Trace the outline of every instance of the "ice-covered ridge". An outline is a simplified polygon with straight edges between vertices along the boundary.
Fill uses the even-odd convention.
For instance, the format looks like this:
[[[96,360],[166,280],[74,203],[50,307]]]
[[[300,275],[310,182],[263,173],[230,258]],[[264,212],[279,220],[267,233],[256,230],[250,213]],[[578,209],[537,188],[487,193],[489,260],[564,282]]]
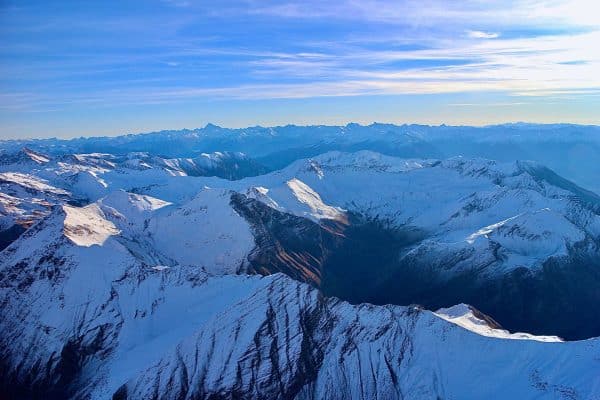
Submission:
[[[435,315],[445,320],[477,334],[483,336],[503,339],[522,340],[530,340],[544,342],[562,342],[562,339],[556,336],[542,336],[519,332],[515,333],[511,333],[506,330],[497,328],[490,326],[489,322],[476,315],[472,307],[466,304],[459,304],[448,308],[443,308],[436,311]]]
[[[324,203],[318,193],[317,193],[311,188],[299,179],[294,178],[286,182],[286,184],[292,192],[297,201],[309,208],[309,212],[304,213],[316,219],[330,219],[335,220],[344,219],[344,211],[340,208],[330,206]]]
[[[112,207],[122,212],[129,209],[135,212],[151,212],[172,204],[172,203],[156,198],[149,196],[132,193],[127,192],[123,190],[118,190],[111,193],[99,201],[103,205]]]
[[[0,172],[0,183],[3,182],[12,183],[27,189],[43,192],[47,192],[59,195],[69,195],[69,192],[51,185],[47,180],[40,178],[34,175],[17,172]]]
[[[479,239],[492,240],[500,244],[505,248],[521,255],[543,258],[552,255],[568,255],[568,246],[583,240],[586,235],[586,231],[578,227],[559,213],[555,212],[548,208],[545,208],[537,211],[522,213],[508,219],[481,229],[467,238],[467,243],[472,244]]]
[[[334,151],[323,154],[312,158],[307,161],[301,161],[297,162],[299,166],[305,164],[308,170],[314,169],[316,173],[319,167],[322,172],[328,170],[332,171],[347,168],[353,170],[371,170],[389,173],[397,173],[406,172],[421,168],[425,168],[434,164],[435,160],[411,159],[401,159],[385,155],[371,151],[364,150],[353,153],[349,153]]]
[[[24,153],[32,159],[30,160],[32,160],[38,164],[44,164],[49,162],[50,158],[44,154],[38,153],[26,147],[24,148],[23,149],[23,153]]]
[[[289,181],[300,181],[313,192],[319,196],[320,202],[337,209],[364,212],[395,220],[401,225],[409,224],[428,230],[438,230],[441,225],[454,229],[479,228],[498,224],[525,211],[533,212],[547,207],[560,214],[565,213],[572,198],[577,194],[543,181],[536,180],[518,163],[498,163],[490,160],[457,158],[449,160],[409,160],[389,157],[366,151],[356,153],[331,152],[306,160],[299,161],[282,170],[264,176],[244,179],[245,189],[252,187],[262,187],[269,191],[259,196],[265,203],[276,204],[282,209],[302,216],[307,204],[297,199],[295,207],[284,188]],[[593,221],[589,226],[597,225]]]
[[[515,219],[519,217],[519,215],[511,217],[504,220],[490,225],[480,229],[476,232],[470,235],[466,239],[467,243],[472,244],[479,238],[483,236],[487,239],[489,234],[500,227],[504,225],[510,221]]]
[[[363,150],[351,153],[332,151],[304,160],[298,160],[288,168],[318,172],[315,167],[320,168],[323,173],[327,171],[338,172],[345,170],[352,171],[365,171],[369,170],[393,174],[409,172],[424,168],[431,168],[438,167],[458,171],[461,175],[491,179],[515,175],[524,170],[530,164],[526,162],[503,162],[482,158],[467,158],[460,156],[440,160],[434,159],[403,158],[384,155],[373,151]]]

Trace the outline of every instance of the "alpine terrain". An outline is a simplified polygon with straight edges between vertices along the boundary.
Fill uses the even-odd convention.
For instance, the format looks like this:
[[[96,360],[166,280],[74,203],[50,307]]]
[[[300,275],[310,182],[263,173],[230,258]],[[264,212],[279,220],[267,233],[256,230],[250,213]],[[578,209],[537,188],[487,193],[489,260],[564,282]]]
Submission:
[[[349,124],[345,126],[287,126],[270,128],[224,129],[211,124],[201,129],[99,138],[0,141],[0,398],[17,399],[424,399],[600,399],[600,130],[594,126],[511,124],[480,128]],[[558,157],[566,149],[579,157]]]

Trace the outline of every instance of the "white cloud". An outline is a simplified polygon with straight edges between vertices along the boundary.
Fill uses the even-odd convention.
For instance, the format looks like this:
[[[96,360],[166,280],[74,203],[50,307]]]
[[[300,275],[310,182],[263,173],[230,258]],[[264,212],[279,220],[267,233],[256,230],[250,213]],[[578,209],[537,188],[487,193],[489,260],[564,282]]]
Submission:
[[[191,6],[193,4],[189,1],[183,0],[161,0],[165,3],[171,5],[175,7],[179,7],[186,8]]]
[[[498,38],[494,40],[460,41],[449,40],[439,43],[439,47],[414,50],[385,50],[354,47],[331,47],[331,54],[322,54],[317,58],[287,55],[286,58],[268,57],[250,64],[255,73],[279,77],[296,78],[305,82],[278,86],[274,93],[267,87],[254,88],[255,92],[247,96],[260,96],[293,97],[306,96],[335,95],[336,89],[339,95],[425,93],[442,93],[468,91],[501,91],[516,94],[536,95],[546,93],[569,92],[600,88],[600,52],[591,51],[600,40],[600,31],[582,34],[546,36],[523,38]],[[401,67],[405,61],[418,64],[413,67]]]
[[[499,37],[500,35],[497,33],[478,31],[468,30],[470,31],[467,31],[467,35],[469,38],[482,39],[494,39]]]
[[[150,82],[139,88],[88,91],[60,99],[50,96],[23,94],[8,97],[0,95],[0,105],[22,108],[88,103],[111,106],[123,104],[161,104],[200,98],[260,99],[302,98],[344,96],[411,94],[434,94],[468,92],[501,92],[519,96],[597,96],[600,92],[600,52],[592,50],[600,40],[600,31],[590,33],[522,38],[498,38],[494,40],[450,40],[439,43],[439,47],[404,51],[342,46],[297,53],[258,52],[249,54],[246,49],[240,52],[251,59],[246,62],[246,69],[260,76],[261,84],[248,82],[211,88],[191,85],[171,87],[163,82]],[[422,66],[402,67],[402,61],[424,62]],[[228,49],[228,54],[236,54],[236,49]],[[287,83],[280,82],[282,77],[286,77]]]
[[[546,27],[550,24],[555,27],[561,25],[582,25],[590,27],[600,26],[600,14],[596,0],[467,0],[452,2],[445,0],[428,0],[424,2],[373,0],[341,0],[333,2],[326,2],[318,0],[296,0],[280,1],[248,0],[250,4],[248,13],[268,15],[286,18],[328,18],[366,20],[397,23],[413,26],[433,26],[442,22],[459,23],[478,23],[490,25],[529,26]]]
[[[520,96],[575,95],[598,93],[600,86],[600,52],[597,45],[600,41],[600,30],[578,29],[600,21],[595,2],[583,0],[529,0],[495,1],[467,0],[459,2],[428,0],[427,7],[411,2],[386,2],[379,0],[341,0],[337,2],[305,1],[275,2],[247,0],[252,6],[245,13],[291,18],[319,18],[358,19],[367,23],[376,21],[378,43],[354,35],[346,41],[324,35],[321,42],[293,43],[297,51],[283,52],[269,42],[237,48],[233,45],[218,47],[205,37],[178,35],[157,38],[156,46],[163,45],[159,54],[150,51],[80,56],[75,55],[59,62],[44,61],[42,66],[22,65],[17,72],[0,66],[4,76],[26,72],[38,76],[72,78],[78,74],[90,75],[114,71],[114,65],[138,68],[149,60],[157,59],[169,66],[185,65],[187,70],[208,61],[218,69],[219,63],[234,63],[240,72],[240,79],[220,80],[220,87],[194,86],[173,73],[157,77],[160,83],[149,82],[123,89],[122,82],[105,82],[110,90],[97,86],[78,93],[65,92],[63,98],[57,100],[52,93],[33,96],[18,94],[9,99],[0,95],[0,108],[92,102],[111,104],[135,103],[140,101],[158,103],[205,97],[245,99],[350,96],[381,94],[422,94],[476,91],[501,91]],[[563,34],[537,36],[533,33],[512,37],[509,31],[554,27]],[[177,32],[184,22],[166,18],[160,31]],[[140,23],[138,28],[157,30],[154,24]],[[196,5],[188,1],[165,0],[177,5]],[[122,29],[126,21],[104,27]],[[396,32],[396,25],[404,28]],[[468,30],[474,26],[482,30]]]

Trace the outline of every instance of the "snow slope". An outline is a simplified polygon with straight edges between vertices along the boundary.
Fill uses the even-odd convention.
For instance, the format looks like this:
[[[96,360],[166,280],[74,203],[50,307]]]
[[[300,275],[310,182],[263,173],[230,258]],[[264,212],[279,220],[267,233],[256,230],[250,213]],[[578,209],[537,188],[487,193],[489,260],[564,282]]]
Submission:
[[[572,258],[573,254],[598,254],[600,250],[600,197],[586,191],[532,163],[500,163],[484,159],[412,160],[400,159],[366,151],[354,153],[331,152],[310,159],[297,161],[285,169],[261,176],[232,181],[209,177],[192,177],[168,168],[132,168],[127,162],[143,160],[156,163],[150,155],[133,153],[124,160],[116,156],[101,154],[73,155],[73,164],[57,164],[59,169],[45,167],[43,176],[54,176],[53,180],[20,173],[5,172],[6,182],[17,188],[3,196],[4,218],[2,223],[6,229],[19,218],[30,224],[47,213],[53,204],[66,202],[71,192],[92,200],[112,197],[121,190],[155,199],[161,204],[171,204],[171,208],[153,218],[132,219],[136,213],[124,216],[128,230],[137,230],[147,245],[153,247],[173,263],[203,265],[213,272],[238,270],[256,244],[249,224],[230,207],[227,193],[233,191],[245,194],[280,212],[288,213],[317,222],[336,221],[343,224],[358,216],[364,220],[386,221],[392,227],[418,232],[424,238],[400,255],[407,261],[435,256],[431,264],[436,265],[442,260],[457,260],[442,269],[456,273],[475,270],[481,275],[498,276],[523,267],[539,271],[548,260]],[[43,193],[47,199],[34,198],[31,193]],[[206,157],[212,163],[222,159]]]
[[[254,247],[254,239],[247,222],[233,210],[229,204],[231,193],[227,190],[206,188],[190,201],[179,207],[158,215],[148,222],[146,231],[151,238],[154,248],[169,257],[178,264],[200,266],[211,273],[234,273],[240,269],[248,255]]]
[[[3,389],[25,398],[37,394],[49,398],[110,398],[114,392],[117,399],[183,399],[213,396],[247,398],[405,398],[486,398],[502,392],[519,399],[550,398],[587,399],[599,395],[598,379],[600,348],[597,339],[566,343],[545,338],[514,336],[490,328],[481,335],[484,323],[471,314],[445,311],[434,313],[409,307],[360,305],[354,306],[336,299],[325,299],[317,290],[279,274],[267,277],[231,275],[211,276],[198,267],[152,265],[138,258],[115,233],[92,245],[80,245],[67,236],[64,227],[75,223],[69,212],[57,209],[51,216],[32,228],[13,246],[1,253],[0,300],[4,308],[0,320],[0,349],[3,355],[2,381],[12,383]],[[467,318],[471,325],[455,322]],[[93,212],[87,206],[82,212]]]
[[[598,338],[568,343],[556,337],[507,332],[472,307],[461,305],[431,312],[416,307],[357,305],[326,297],[316,289],[280,274],[265,277],[241,275],[245,270],[268,272],[269,256],[300,273],[290,275],[310,281],[343,244],[363,221],[376,220],[393,229],[411,229],[424,235],[396,254],[394,260],[438,273],[449,280],[467,270],[494,283],[525,269],[534,280],[554,264],[558,269],[584,256],[599,258],[600,224],[598,197],[552,174],[536,164],[459,158],[444,160],[400,159],[371,152],[346,153],[332,152],[297,162],[279,171],[235,181],[177,173],[182,167],[170,161],[159,169],[148,155],[130,154],[124,159],[98,153],[58,157],[27,155],[21,171],[12,164],[1,172],[3,221],[27,220],[29,229],[0,253],[0,389],[17,398],[70,398],[163,399],[224,398],[498,398],[527,398],[586,399],[600,397],[600,350]],[[581,293],[595,283],[592,272],[558,282],[561,289],[576,285]],[[550,293],[566,310],[582,304],[566,289]],[[585,304],[581,315],[589,316],[594,303]],[[405,282],[387,281],[396,290]],[[362,275],[361,287],[372,284]],[[583,318],[579,323],[593,324],[595,320]],[[366,262],[365,271],[379,267]]]
[[[313,399],[407,398],[416,399],[449,398],[463,399],[502,398],[532,399],[536,398],[583,399],[599,396],[598,340],[571,343],[547,342],[534,337],[518,340],[506,335],[484,336],[449,322],[433,313],[406,307],[360,305],[354,306],[335,299],[323,299],[316,291],[282,276],[268,277],[268,286],[227,310],[218,314],[196,332],[183,340],[158,362],[133,379],[118,392],[117,399],[146,399],[158,395],[163,399],[224,398],[232,397],[260,399],[280,398]]]
[[[421,244],[427,248],[435,247],[453,252],[472,250],[477,254],[489,247],[489,242],[500,246],[505,257],[497,267],[500,272],[522,266],[530,268],[539,267],[550,257],[565,256],[575,244],[600,239],[600,196],[593,197],[589,203],[582,201],[581,193],[566,190],[539,179],[520,163],[498,163],[487,160],[452,159],[443,161],[431,160],[403,160],[368,152],[349,154],[333,152],[298,162],[283,170],[259,177],[245,179],[239,183],[250,186],[244,190],[254,194],[259,187],[262,194],[256,198],[268,205],[279,210],[314,219],[342,219],[345,211],[388,221],[395,226],[426,232],[428,239]]]

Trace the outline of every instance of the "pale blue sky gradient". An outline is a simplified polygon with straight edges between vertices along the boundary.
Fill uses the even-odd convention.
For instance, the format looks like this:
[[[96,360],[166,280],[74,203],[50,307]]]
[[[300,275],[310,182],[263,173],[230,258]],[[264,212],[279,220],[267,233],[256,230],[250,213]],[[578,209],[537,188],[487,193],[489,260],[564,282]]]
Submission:
[[[591,0],[421,1],[342,0],[337,2],[244,0],[211,2],[193,0],[94,2],[5,1],[0,1],[0,138],[106,135],[196,127],[210,122],[229,127],[257,125],[370,123],[374,122],[481,125],[516,121],[600,124],[600,5]]]

